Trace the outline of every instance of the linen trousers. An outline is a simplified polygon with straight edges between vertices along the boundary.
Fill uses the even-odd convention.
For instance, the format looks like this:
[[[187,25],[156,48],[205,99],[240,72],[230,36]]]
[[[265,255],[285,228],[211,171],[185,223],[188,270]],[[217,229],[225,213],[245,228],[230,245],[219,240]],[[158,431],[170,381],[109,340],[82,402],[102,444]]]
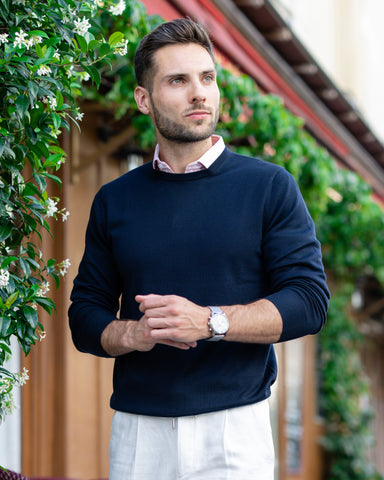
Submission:
[[[110,446],[110,480],[274,480],[274,451],[270,421],[268,400],[254,404],[211,413],[173,418],[145,416],[116,411],[112,422]]]

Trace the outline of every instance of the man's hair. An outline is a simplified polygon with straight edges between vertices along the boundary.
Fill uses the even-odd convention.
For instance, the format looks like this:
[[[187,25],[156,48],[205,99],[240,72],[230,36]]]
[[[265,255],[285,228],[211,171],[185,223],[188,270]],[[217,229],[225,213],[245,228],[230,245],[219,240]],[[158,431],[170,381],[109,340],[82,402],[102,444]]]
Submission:
[[[213,61],[216,61],[212,44],[208,34],[205,28],[188,18],[177,19],[161,24],[143,38],[140,43],[135,53],[134,64],[136,78],[139,85],[150,90],[152,89],[152,80],[155,73],[154,54],[161,48],[169,45],[195,43],[205,48],[210,55]]]

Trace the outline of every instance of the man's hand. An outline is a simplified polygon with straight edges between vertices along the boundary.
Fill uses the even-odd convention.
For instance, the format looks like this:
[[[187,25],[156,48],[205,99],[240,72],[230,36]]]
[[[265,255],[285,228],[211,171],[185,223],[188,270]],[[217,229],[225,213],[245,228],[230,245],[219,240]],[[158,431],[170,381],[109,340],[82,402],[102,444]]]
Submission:
[[[106,327],[101,336],[101,342],[105,351],[114,357],[134,351],[149,351],[157,344],[162,344],[185,350],[195,347],[199,339],[206,339],[210,337],[208,322],[211,310],[207,307],[202,307],[182,297],[174,295],[137,295],[135,298],[143,315],[139,321],[129,320],[115,320]],[[261,299],[246,305],[221,306],[230,320],[230,329],[223,340],[238,342],[269,344],[279,341],[283,328],[283,323],[281,315],[273,303],[266,299]]]
[[[104,330],[101,336],[101,343],[105,351],[110,355],[115,357],[135,351],[139,351],[143,352],[150,351],[157,344],[162,344],[184,350],[187,350],[196,346],[196,342],[185,342],[175,341],[171,339],[154,339],[152,335],[152,330],[148,325],[148,320],[144,314],[139,321],[131,320],[115,320],[108,325]]]
[[[150,329],[148,333],[153,340],[157,342],[180,342],[192,346],[196,346],[196,341],[206,338],[210,336],[208,325],[208,320],[210,315],[210,311],[208,307],[202,307],[182,297],[174,295],[159,295],[151,294],[149,295],[138,295],[134,298],[140,305],[140,311],[144,314],[146,321],[146,326]]]

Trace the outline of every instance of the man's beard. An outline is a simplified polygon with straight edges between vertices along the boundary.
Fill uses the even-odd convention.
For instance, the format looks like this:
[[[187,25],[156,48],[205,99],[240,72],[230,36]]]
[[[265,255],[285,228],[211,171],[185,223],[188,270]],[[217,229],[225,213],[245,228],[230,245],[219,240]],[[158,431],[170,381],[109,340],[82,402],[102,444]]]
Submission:
[[[162,136],[168,140],[178,143],[189,143],[202,141],[210,137],[215,131],[218,121],[219,114],[217,108],[215,115],[202,131],[195,132],[193,128],[190,128],[184,125],[171,120],[160,113],[151,98],[153,113],[153,120],[157,129]],[[207,108],[200,104],[196,104],[191,111],[198,110],[207,110]],[[195,122],[196,126],[202,125],[205,119],[200,119]],[[210,108],[209,111],[213,111]]]

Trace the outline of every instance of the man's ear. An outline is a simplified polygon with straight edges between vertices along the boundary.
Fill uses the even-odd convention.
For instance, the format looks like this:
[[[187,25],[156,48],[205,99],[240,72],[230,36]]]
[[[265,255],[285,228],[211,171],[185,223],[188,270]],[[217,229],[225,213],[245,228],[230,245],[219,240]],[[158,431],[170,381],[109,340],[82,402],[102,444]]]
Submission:
[[[144,114],[148,115],[150,112],[150,99],[148,90],[141,86],[137,86],[135,89],[134,94],[135,100],[137,104],[139,111]]]

